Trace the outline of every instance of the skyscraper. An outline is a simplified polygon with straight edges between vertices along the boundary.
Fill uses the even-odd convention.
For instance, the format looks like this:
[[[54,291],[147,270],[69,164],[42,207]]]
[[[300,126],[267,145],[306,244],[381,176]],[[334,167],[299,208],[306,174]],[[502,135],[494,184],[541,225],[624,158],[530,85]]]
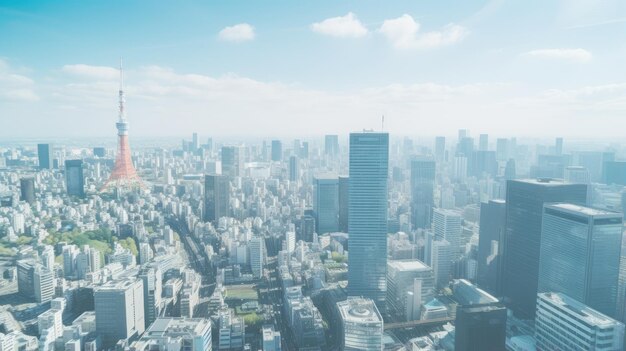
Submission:
[[[445,141],[446,141],[445,137],[441,136],[437,136],[435,139],[435,154],[436,160],[437,162],[441,162],[445,161]]]
[[[339,219],[338,223],[340,232],[348,233],[348,229],[349,215],[348,216],[349,208],[349,176],[339,176],[338,190],[339,194],[339,198],[338,202],[339,208]]]
[[[144,313],[143,284],[142,280],[138,279],[129,279],[118,281],[112,281],[94,289],[94,299],[96,318],[96,329],[102,338],[103,347],[111,347],[119,340],[126,340],[133,337],[141,335],[145,329]]]
[[[204,212],[204,222],[213,222],[219,220],[219,218],[231,215],[230,214],[230,182],[228,177],[217,175],[205,175]]]
[[[263,275],[263,270],[265,259],[265,243],[263,237],[257,237],[252,238],[249,242],[248,248],[249,246],[250,265],[252,273],[255,278],[261,278]]]
[[[35,181],[34,177],[24,177],[20,179],[20,190],[21,194],[20,199],[32,205],[35,203]]]
[[[505,307],[501,304],[499,300],[472,284],[466,280],[456,280],[452,285],[454,299],[457,301],[458,305],[456,309],[455,332],[455,351],[498,351],[505,350],[507,311]]]
[[[556,292],[563,293],[602,313],[612,317],[616,316],[616,312],[622,232],[622,217],[620,213],[568,204],[545,205],[542,225],[538,292]]]
[[[314,198],[313,200],[315,213],[317,218],[317,232],[321,234],[338,231],[339,201],[338,187],[339,187],[337,176],[332,174],[324,174],[316,176],[314,184]]]
[[[387,312],[395,315],[395,316],[404,320],[418,320],[421,313],[421,305],[427,303],[434,297],[435,291],[433,269],[419,260],[389,260],[387,266]]]
[[[338,154],[339,152],[338,135],[326,135],[325,138],[325,154],[334,156]]]
[[[537,307],[535,327],[535,339],[537,343],[537,350],[623,350],[624,342],[624,324],[598,312],[578,301],[564,294],[556,293],[540,293],[537,298]]]
[[[386,289],[387,226],[387,188],[389,145],[389,135],[385,133],[363,132],[363,133],[350,133],[349,179],[349,243],[348,296],[361,296],[373,299],[379,308],[384,308]]]
[[[572,184],[557,180],[541,178],[543,179],[507,180],[506,203],[506,213],[503,257],[504,261],[503,280],[503,288],[502,292],[509,307],[518,317],[532,319],[535,314],[535,307],[537,294],[541,236],[541,223],[544,204],[554,202],[567,202],[577,204],[584,204],[586,197],[586,185],[580,184]]]
[[[488,134],[480,134],[479,137],[479,151],[487,151],[488,149]]]
[[[271,147],[271,160],[277,162],[282,161],[282,142],[279,140],[272,140]]]
[[[129,188],[136,187],[142,183],[132,163],[131,152],[128,137],[129,122],[126,118],[125,107],[124,105],[125,101],[123,87],[123,73],[120,61],[120,77],[119,100],[119,119],[116,125],[118,132],[118,148],[114,167],[108,179],[104,185],[103,190],[112,185],[116,187]]]
[[[138,276],[142,281],[143,285],[144,313],[145,325],[150,326],[157,318],[161,310],[162,280],[162,272],[156,267],[149,266],[141,269]]]
[[[223,146],[221,150],[222,172],[223,175],[231,177],[236,177],[243,176],[243,152],[241,147],[233,146]]]
[[[38,144],[37,149],[38,147],[38,153],[39,169],[53,169],[53,144]]]
[[[67,191],[68,195],[83,198],[85,197],[84,183],[83,166],[83,160],[65,160],[65,175]]]
[[[289,157],[289,180],[293,182],[297,181],[298,180],[300,176],[299,167],[299,162],[297,157],[293,155]]]
[[[555,141],[555,154],[558,155],[562,155],[563,153],[563,139],[562,137],[558,137]]]
[[[503,249],[502,245],[505,228],[505,215],[506,205],[503,200],[491,200],[486,203],[481,203],[480,211],[479,234],[479,241],[477,257],[477,282],[478,286],[493,295],[500,295],[502,259],[501,254]]]
[[[433,221],[433,231],[436,239],[446,239],[450,244],[454,254],[457,257],[460,250],[461,229],[461,215],[459,212],[452,210],[438,208],[434,210]]]
[[[432,210],[434,203],[435,161],[427,157],[416,157],[411,160],[411,215],[413,227],[423,229],[431,227]]]

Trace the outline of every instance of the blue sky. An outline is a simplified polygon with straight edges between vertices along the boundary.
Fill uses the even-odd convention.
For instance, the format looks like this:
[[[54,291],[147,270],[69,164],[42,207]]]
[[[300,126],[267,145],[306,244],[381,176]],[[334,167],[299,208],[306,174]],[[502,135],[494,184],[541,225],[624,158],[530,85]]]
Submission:
[[[128,110],[132,136],[178,136],[197,131],[204,135],[226,136],[265,135],[269,136],[314,135],[377,127],[384,113],[390,133],[413,135],[453,134],[458,127],[501,135],[550,136],[556,133],[571,136],[620,136],[616,123],[626,124],[626,2],[618,0],[518,1],[451,1],[447,0],[363,1],[62,1],[0,1],[0,126],[0,137],[115,136],[117,76],[115,70],[120,56],[124,56]]]

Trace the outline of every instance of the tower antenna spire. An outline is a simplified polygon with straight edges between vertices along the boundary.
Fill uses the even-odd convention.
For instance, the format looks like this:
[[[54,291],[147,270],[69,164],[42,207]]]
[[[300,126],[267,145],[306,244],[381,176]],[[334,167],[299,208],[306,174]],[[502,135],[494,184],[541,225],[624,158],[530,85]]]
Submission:
[[[123,64],[121,56],[120,58],[120,69],[119,67],[120,73],[120,77],[119,98],[119,118],[120,120],[124,120],[126,119],[125,114],[124,103],[125,101],[123,89]]]

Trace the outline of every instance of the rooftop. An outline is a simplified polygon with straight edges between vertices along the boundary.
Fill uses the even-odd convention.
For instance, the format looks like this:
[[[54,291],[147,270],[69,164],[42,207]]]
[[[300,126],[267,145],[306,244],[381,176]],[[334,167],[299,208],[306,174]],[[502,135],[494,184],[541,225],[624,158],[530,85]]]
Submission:
[[[350,322],[378,322],[382,323],[382,318],[373,301],[369,299],[361,298],[347,298],[349,299],[336,303],[343,320]]]
[[[491,304],[500,302],[499,300],[481,289],[480,289],[475,285],[464,279],[459,279],[454,281],[453,286],[453,290],[454,296],[461,305],[472,305]]]
[[[210,326],[210,320],[203,318],[187,318],[180,317],[176,318],[157,318],[150,327],[143,335],[141,339],[147,339],[152,337],[156,337],[180,335],[198,336],[203,334],[205,329]]]
[[[418,260],[389,260],[388,263],[389,266],[400,271],[414,271],[429,270],[432,268],[422,262]]]
[[[542,293],[538,294],[538,299],[547,301],[554,305],[559,307],[564,310],[567,310],[568,314],[574,314],[575,317],[591,325],[602,327],[608,327],[621,323],[601,313],[578,301],[562,293],[553,293],[550,292],[546,293]]]
[[[560,203],[547,205],[546,204],[546,208],[551,208],[585,216],[608,216],[612,217],[617,216],[621,216],[621,214],[616,212],[603,209],[593,208],[574,204],[566,203]]]

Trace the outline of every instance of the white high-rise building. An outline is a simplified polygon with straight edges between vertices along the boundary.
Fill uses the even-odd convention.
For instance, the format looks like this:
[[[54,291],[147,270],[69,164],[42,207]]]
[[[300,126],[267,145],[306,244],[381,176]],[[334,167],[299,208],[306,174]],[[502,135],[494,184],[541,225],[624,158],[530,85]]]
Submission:
[[[448,241],[444,239],[436,239],[432,241],[430,255],[432,268],[434,273],[435,285],[438,288],[445,286],[450,280],[451,269],[454,258],[454,253],[453,249]]]
[[[414,320],[419,319],[421,304],[429,302],[434,296],[435,291],[434,286],[434,277],[432,268],[418,260],[389,260],[387,263],[387,311],[399,317],[409,320]]]
[[[295,249],[296,239],[296,233],[293,231],[289,231],[285,233],[285,243],[286,247],[283,248],[290,254],[293,253]]]
[[[369,299],[354,297],[349,297],[348,299],[337,303],[342,326],[342,350],[347,351],[380,351],[383,347],[383,320],[373,300]]]
[[[259,278],[263,276],[263,269],[265,260],[264,239],[261,237],[255,237],[250,240],[248,247],[249,249],[250,264],[252,272],[255,278]]]
[[[535,327],[535,337],[538,350],[560,350],[583,351],[589,350],[604,351],[612,351],[623,350],[625,325],[594,310],[580,302],[560,293],[548,293],[538,293]]]
[[[48,302],[54,298],[55,290],[55,285],[54,272],[38,264],[34,269],[33,273],[34,293],[36,301],[40,303],[44,302]]]
[[[437,208],[433,212],[433,231],[435,235],[435,239],[444,239],[448,241],[455,252],[458,252],[460,247],[461,227],[461,215],[459,212],[452,210]]]

